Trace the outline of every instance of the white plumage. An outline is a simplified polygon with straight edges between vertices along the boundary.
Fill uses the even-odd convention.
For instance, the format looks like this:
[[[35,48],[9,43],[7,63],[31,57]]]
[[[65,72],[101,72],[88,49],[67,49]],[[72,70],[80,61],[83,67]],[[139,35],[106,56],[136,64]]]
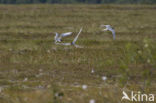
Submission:
[[[77,40],[79,36],[82,31],[82,27],[79,32],[75,38],[74,39],[72,43],[72,45],[75,45],[75,43]]]
[[[72,32],[63,33],[59,35],[56,31],[55,34],[56,34],[54,38],[55,39],[55,43],[60,42],[62,41],[62,37],[64,37],[68,36],[72,34]]]
[[[79,32],[71,43],[61,43],[62,36],[63,37],[70,35],[71,35],[72,32],[64,33],[59,36],[58,37],[58,33],[56,33],[55,38],[55,44],[60,45],[66,45],[64,46],[74,45],[75,47],[79,47],[80,49],[80,46],[75,44],[79,36],[82,31],[82,27]],[[58,42],[60,43],[57,43]]]
[[[105,27],[106,28],[102,30],[105,31],[111,31],[113,36],[114,41],[116,37],[116,35],[115,30],[109,25],[101,25],[101,27]]]

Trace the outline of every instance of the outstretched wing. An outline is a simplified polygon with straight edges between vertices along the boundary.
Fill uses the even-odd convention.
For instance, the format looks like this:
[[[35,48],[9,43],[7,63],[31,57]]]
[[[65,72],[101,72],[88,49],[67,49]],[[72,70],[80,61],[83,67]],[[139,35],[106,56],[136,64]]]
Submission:
[[[82,31],[82,27],[79,32],[75,38],[74,39],[72,43],[73,43],[74,45],[77,40],[79,36]]]
[[[62,37],[68,36],[72,34],[72,32],[68,32],[66,33],[62,33],[61,36]]]
[[[59,40],[63,39],[61,38],[64,37],[68,36],[72,34],[72,32],[68,32],[66,33],[62,33],[58,38]]]
[[[114,41],[116,37],[115,30],[114,29],[109,29],[112,33]]]
[[[54,38],[55,40],[56,42],[59,34],[57,32],[56,31],[55,34],[56,34]]]

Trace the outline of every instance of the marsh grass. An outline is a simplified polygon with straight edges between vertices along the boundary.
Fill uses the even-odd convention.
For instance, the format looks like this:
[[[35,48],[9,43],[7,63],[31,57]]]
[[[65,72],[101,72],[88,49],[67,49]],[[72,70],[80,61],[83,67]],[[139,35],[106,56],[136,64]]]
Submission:
[[[147,93],[155,93],[156,88],[156,48],[155,44],[156,36],[156,19],[155,5],[80,5],[0,5],[0,81],[0,86],[2,90],[0,93],[0,103],[70,103],[68,102],[77,103],[88,103],[90,99],[95,99],[97,103],[112,103],[121,102],[122,90],[131,91],[141,91]],[[72,41],[75,36],[82,26],[83,30],[76,44],[82,45],[84,48],[75,48],[71,46],[61,46],[55,45],[53,39],[55,31],[60,33],[70,31],[74,32],[72,36],[64,39],[64,42],[68,41]],[[116,40],[112,40],[112,36],[110,32],[101,32],[99,28],[100,24],[109,24],[115,27],[117,36]],[[86,91],[82,90],[82,85],[85,84],[89,86]],[[102,76],[109,78],[105,81],[102,80]],[[90,73],[93,68],[95,73]]]

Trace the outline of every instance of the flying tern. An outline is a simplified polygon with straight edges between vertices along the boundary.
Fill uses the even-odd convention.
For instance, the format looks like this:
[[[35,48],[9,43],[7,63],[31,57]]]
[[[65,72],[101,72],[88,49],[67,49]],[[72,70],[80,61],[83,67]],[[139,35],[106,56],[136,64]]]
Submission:
[[[71,43],[55,43],[59,45],[63,45],[67,46],[72,45],[76,47],[81,47],[78,45],[76,45],[76,42],[78,38],[82,31],[82,27],[79,32]]]
[[[64,37],[68,36],[72,34],[72,32],[63,33],[59,35],[56,31],[55,34],[56,34],[54,38],[55,39],[55,43],[60,42],[62,41],[62,37]]]
[[[111,31],[113,36],[114,41],[116,37],[115,30],[109,25],[101,25],[101,27],[105,27],[106,28],[102,30],[105,31]]]

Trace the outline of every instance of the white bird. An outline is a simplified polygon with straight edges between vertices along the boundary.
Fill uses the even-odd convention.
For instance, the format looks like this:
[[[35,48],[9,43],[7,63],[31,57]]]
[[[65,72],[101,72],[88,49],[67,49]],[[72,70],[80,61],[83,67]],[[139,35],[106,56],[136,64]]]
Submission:
[[[94,73],[95,72],[93,68],[92,67],[91,73]]]
[[[71,43],[57,43],[55,44],[68,46],[70,45],[74,45],[76,47],[80,47],[80,46],[75,44],[79,36],[82,31],[82,27],[79,32]]]
[[[105,27],[106,28],[102,30],[105,31],[111,31],[113,36],[114,41],[115,40],[116,34],[115,35],[115,30],[109,25],[101,25],[101,27]]]
[[[96,100],[92,99],[88,102],[91,103],[95,103],[95,101]]]
[[[106,76],[102,76],[102,80],[105,80],[103,81],[107,80],[107,77]]]
[[[54,38],[55,39],[55,43],[60,42],[62,41],[62,37],[64,37],[68,36],[72,34],[72,32],[63,33],[59,35],[56,31],[55,34],[56,34]]]
[[[86,85],[82,85],[82,89],[85,90],[86,90],[88,86]]]

